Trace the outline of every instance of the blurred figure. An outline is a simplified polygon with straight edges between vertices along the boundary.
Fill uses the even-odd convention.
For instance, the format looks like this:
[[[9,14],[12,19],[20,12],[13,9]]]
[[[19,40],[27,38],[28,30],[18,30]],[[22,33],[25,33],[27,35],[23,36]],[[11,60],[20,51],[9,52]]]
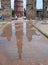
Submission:
[[[17,21],[17,15],[15,13],[15,18]]]
[[[19,19],[21,17],[19,12],[18,17]]]

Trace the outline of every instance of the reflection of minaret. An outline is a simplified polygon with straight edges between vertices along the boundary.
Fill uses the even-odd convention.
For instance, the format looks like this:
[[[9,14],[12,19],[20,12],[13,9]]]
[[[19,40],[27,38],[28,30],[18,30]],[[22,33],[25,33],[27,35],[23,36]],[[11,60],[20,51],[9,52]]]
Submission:
[[[18,49],[19,59],[21,59],[22,51],[22,45],[23,41],[22,43],[23,39],[23,24],[21,23],[22,24],[19,23],[16,27],[16,25],[15,23],[16,32],[17,44]]]
[[[26,32],[28,40],[29,41],[33,40],[32,39],[32,35],[36,34],[35,31],[32,26],[32,22],[31,24],[30,21],[26,23]]]
[[[11,24],[8,24],[8,26],[7,24],[3,30],[2,37],[7,37],[8,41],[12,40],[11,39],[12,33],[12,28]]]
[[[24,15],[23,8],[23,0],[15,0],[14,3],[15,3],[14,6],[14,15],[15,13],[18,17],[19,15],[22,16]]]

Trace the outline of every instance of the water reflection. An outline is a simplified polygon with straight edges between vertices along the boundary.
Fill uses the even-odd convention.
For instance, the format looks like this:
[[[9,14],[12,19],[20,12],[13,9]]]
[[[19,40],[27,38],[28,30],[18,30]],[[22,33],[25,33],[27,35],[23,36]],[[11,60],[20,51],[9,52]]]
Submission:
[[[33,28],[32,23],[31,25],[30,20],[27,24],[26,22],[26,32],[28,40],[28,41],[32,41],[32,36],[36,34],[36,32]]]
[[[2,35],[0,36],[5,37],[8,39],[9,42],[11,40],[12,32],[12,26],[13,25],[9,24],[4,27]]]
[[[22,51],[23,39],[23,23],[19,24],[19,22],[17,26],[15,23],[16,35],[17,41],[17,45],[19,57],[20,60],[22,57]]]
[[[26,58],[26,59],[29,59],[29,58],[32,59],[33,58],[33,59],[39,58],[39,59],[43,57],[45,58],[44,56],[48,57],[48,54],[47,51],[48,51],[48,39],[46,39],[45,37],[41,35],[40,33],[38,33],[38,31],[36,31],[36,29],[32,27],[32,25],[30,21],[27,22],[21,22],[19,21],[19,22],[13,22],[12,24],[8,24],[6,27],[4,27],[2,35],[1,35],[2,37],[0,37],[1,39],[0,40],[2,41],[3,40],[3,42],[0,42],[1,43],[0,46],[2,47],[0,48],[0,54],[1,54],[1,52],[3,51],[3,55],[5,53],[9,57],[9,59],[20,59],[20,60]],[[7,38],[7,39],[3,40],[4,38]],[[2,44],[2,43],[5,43],[5,44]],[[23,34],[23,33],[25,33]],[[43,37],[41,38],[41,37]],[[7,40],[8,39],[8,41]],[[4,51],[6,51],[4,52]],[[40,35],[39,34],[40,34]],[[40,36],[41,36],[41,37]],[[15,61],[16,62],[16,61]]]

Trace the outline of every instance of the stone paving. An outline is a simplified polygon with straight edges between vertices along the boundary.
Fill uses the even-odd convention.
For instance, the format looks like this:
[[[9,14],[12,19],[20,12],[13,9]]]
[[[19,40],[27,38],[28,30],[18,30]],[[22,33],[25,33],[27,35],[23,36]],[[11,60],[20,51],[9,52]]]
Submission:
[[[45,35],[48,37],[48,21],[40,21],[34,24],[33,25],[40,31]]]
[[[48,25],[39,25],[41,26],[36,26],[37,28],[47,36],[48,36]]]

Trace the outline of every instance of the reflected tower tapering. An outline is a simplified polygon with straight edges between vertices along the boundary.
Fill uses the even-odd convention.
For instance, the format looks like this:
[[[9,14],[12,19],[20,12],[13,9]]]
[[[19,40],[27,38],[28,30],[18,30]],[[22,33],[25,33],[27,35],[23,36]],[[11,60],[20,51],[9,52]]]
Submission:
[[[22,52],[23,40],[23,23],[17,23],[15,24],[16,34],[17,42],[18,54],[20,60],[22,57]],[[18,24],[18,25],[17,26],[17,24]]]

